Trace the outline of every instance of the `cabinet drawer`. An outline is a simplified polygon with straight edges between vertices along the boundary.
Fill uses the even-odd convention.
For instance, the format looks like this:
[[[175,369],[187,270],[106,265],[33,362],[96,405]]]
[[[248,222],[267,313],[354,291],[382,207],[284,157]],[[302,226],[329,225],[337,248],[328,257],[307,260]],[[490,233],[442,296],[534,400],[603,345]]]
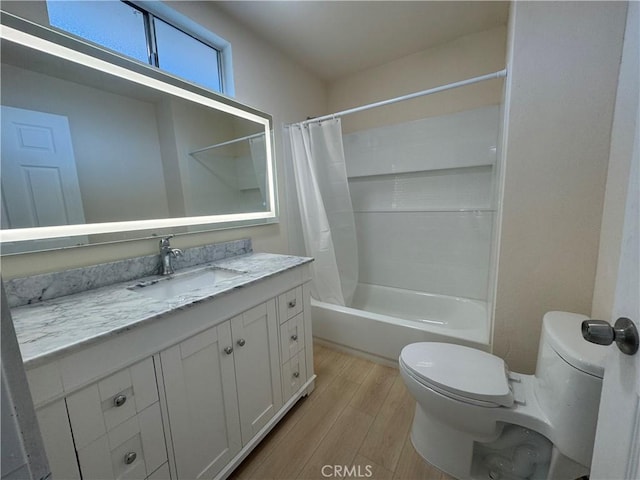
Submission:
[[[279,310],[280,324],[297,315],[303,311],[303,294],[302,285],[283,294],[278,297]]]
[[[152,357],[131,367],[120,371],[67,397],[68,410],[77,450],[82,448],[152,404],[158,401],[158,394]]]
[[[304,320],[303,313],[301,313],[287,321],[280,326],[281,361],[283,364],[299,352],[304,348]]]
[[[104,478],[123,479],[144,479],[167,462],[167,457],[159,405],[155,404],[114,428],[104,435],[77,451],[80,468],[83,478],[94,479]]]
[[[302,350],[283,365],[282,369],[283,383],[283,400],[286,401],[302,387],[306,380],[305,350]]]

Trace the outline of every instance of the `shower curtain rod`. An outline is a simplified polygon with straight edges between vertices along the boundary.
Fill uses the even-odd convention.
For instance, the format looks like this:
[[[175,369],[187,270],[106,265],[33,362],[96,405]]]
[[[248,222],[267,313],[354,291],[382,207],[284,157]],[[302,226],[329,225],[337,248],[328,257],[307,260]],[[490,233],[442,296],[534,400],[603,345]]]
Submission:
[[[448,84],[390,99],[369,104],[362,106],[349,109],[335,113],[314,118],[305,121],[299,122],[302,125],[308,125],[308,124],[363,111],[378,107],[387,105],[423,96],[448,90],[492,79],[503,78],[507,76],[507,70],[505,69],[499,71]]]
[[[189,155],[193,155],[213,148],[227,145],[254,138],[260,137],[266,134],[263,132],[258,133],[239,138],[212,145],[190,152]]]

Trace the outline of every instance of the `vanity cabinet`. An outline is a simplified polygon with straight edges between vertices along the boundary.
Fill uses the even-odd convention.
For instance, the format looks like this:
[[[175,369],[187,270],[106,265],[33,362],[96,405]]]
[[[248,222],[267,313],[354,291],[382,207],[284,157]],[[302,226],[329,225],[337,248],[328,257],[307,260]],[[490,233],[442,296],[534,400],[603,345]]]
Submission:
[[[271,300],[230,319],[233,345],[233,355],[235,363],[242,441],[243,447],[260,431],[282,406],[280,359],[278,339],[278,321],[276,313],[275,300]]]
[[[282,404],[278,340],[275,300],[261,304],[162,352],[160,356],[177,473],[178,478],[198,479],[214,477],[259,431],[276,413]]]
[[[235,292],[177,309],[143,326],[109,338],[26,370],[54,479],[125,479],[156,480],[225,479],[300,397],[311,392],[314,380],[311,341],[308,268],[294,268],[273,278],[255,283]]]
[[[123,479],[128,478],[147,478],[167,461],[167,452],[164,435],[153,358],[148,358],[143,361],[120,371],[75,392],[65,398],[80,470],[84,479],[101,478]]]
[[[177,478],[193,479],[212,478],[242,449],[241,440],[238,403],[233,356],[225,354],[224,350],[232,345],[230,322],[225,322],[192,337],[160,353],[168,416],[170,424]]]
[[[304,333],[304,320],[302,288],[300,287],[279,296],[278,301],[280,313],[279,318],[281,323],[279,332],[280,342],[280,356],[282,375],[282,391],[284,400],[288,400],[300,389],[306,378],[306,365],[304,351],[305,342]]]
[[[69,423],[66,404],[64,399],[59,399],[49,404],[35,410],[42,438],[53,479],[76,480],[81,479],[78,465],[76,459],[75,450],[71,428]]]

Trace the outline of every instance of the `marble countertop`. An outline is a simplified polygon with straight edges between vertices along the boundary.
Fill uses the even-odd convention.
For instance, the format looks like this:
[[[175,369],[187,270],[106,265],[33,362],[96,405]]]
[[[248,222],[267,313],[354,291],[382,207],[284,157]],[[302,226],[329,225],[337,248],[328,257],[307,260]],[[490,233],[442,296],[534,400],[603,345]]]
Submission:
[[[200,302],[225,294],[312,261],[312,258],[262,253],[251,253],[200,265],[176,272],[180,275],[207,267],[214,267],[243,273],[236,277],[198,288],[186,294],[166,299],[155,299],[128,288],[145,282],[149,282],[162,277],[154,276],[94,289],[33,304],[13,308],[11,312],[24,363],[28,367],[47,362],[58,356],[87,346],[104,338],[122,333]]]

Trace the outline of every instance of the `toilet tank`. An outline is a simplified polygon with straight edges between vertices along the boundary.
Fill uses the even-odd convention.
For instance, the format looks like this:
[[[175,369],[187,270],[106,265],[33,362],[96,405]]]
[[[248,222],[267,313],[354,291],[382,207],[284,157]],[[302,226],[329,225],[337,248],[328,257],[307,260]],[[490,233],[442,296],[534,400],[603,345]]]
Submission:
[[[589,343],[581,337],[581,322],[589,318],[578,314],[563,312],[549,312],[544,316],[535,376],[535,393],[537,401],[551,424],[551,431],[554,438],[549,438],[563,454],[586,467],[590,467],[604,371],[604,359],[609,349]]]

